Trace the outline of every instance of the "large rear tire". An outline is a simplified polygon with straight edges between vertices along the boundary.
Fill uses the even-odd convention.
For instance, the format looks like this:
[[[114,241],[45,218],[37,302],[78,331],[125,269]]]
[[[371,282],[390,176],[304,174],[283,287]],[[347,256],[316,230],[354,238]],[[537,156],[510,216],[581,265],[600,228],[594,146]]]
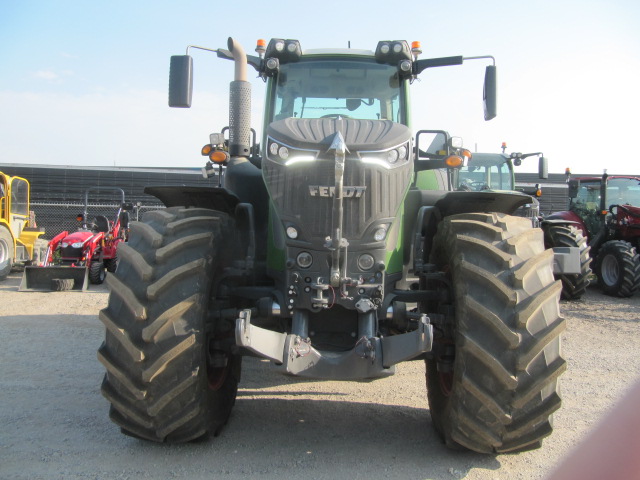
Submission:
[[[560,281],[554,281],[552,268],[553,252],[544,249],[542,230],[532,228],[529,219],[494,213],[457,215],[445,218],[439,226],[430,260],[441,270],[448,273],[452,295],[451,301],[428,305],[430,312],[435,308],[448,319],[443,328],[437,331],[434,347],[435,359],[427,361],[427,381],[429,405],[434,426],[448,446],[455,448],[465,447],[480,453],[498,453],[527,450],[540,447],[542,439],[552,432],[551,415],[560,405],[557,381],[567,364],[560,355],[560,335],[566,325],[559,313]]]
[[[602,245],[597,254],[595,265],[595,269],[599,285],[605,294],[613,296],[624,297],[630,297],[636,293],[640,288],[640,256],[632,245],[628,242],[617,240],[611,240]]]
[[[583,236],[581,230],[573,226],[565,225],[551,225],[545,229],[545,244],[554,247],[575,247],[579,248],[580,254],[580,264],[581,270],[579,274],[560,274],[555,277],[562,281],[562,298],[568,300],[577,300],[583,296],[590,282],[589,277],[591,274],[591,266],[590,248],[587,243],[587,238]]]
[[[120,260],[117,271],[107,277],[107,283],[111,291],[108,306],[100,312],[100,318],[106,327],[106,338],[98,353],[98,358],[106,368],[102,389],[103,395],[111,402],[110,417],[126,434],[158,442],[186,442],[217,433],[227,421],[235,400],[240,373],[240,357],[211,351],[213,328],[209,320],[210,298],[220,274],[225,256],[222,249],[231,243],[231,221],[226,214],[199,208],[169,208],[146,214],[143,222],[132,222],[129,243],[118,248]]]

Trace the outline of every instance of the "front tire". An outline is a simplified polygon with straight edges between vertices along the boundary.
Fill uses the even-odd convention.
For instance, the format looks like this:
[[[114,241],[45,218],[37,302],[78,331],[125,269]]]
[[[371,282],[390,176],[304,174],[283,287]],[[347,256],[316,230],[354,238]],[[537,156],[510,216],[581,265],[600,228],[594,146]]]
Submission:
[[[107,272],[112,273],[116,271],[118,263],[118,258],[116,255],[115,257],[107,260],[105,260],[105,265]]]
[[[88,275],[90,283],[93,284],[99,285],[103,283],[106,277],[106,273],[105,264],[99,261],[91,261],[89,269],[89,273]]]
[[[587,243],[587,238],[583,236],[581,231],[577,227],[566,225],[552,225],[545,229],[545,244],[554,247],[575,247],[579,248],[580,254],[580,273],[576,274],[559,274],[556,278],[562,281],[562,298],[568,300],[576,300],[582,297],[590,283],[589,278],[591,274],[591,267],[590,248]]]
[[[613,240],[604,243],[598,252],[596,259],[595,269],[599,285],[605,294],[613,296],[624,297],[630,297],[636,293],[640,287],[640,256],[632,245],[628,242],[617,240]]]
[[[232,222],[226,214],[199,208],[170,208],[145,214],[144,222],[132,222],[128,244],[119,246],[120,261],[117,271],[106,279],[111,291],[108,306],[99,315],[106,328],[106,338],[97,355],[107,370],[101,392],[111,402],[110,417],[126,434],[158,442],[186,442],[217,433],[226,422],[235,401],[240,373],[240,357],[211,350],[213,330],[208,315],[211,307],[209,301],[228,255],[223,252],[225,245],[231,245]]]
[[[434,426],[449,447],[458,448],[463,447],[480,453],[502,453],[539,448],[542,439],[552,433],[551,414],[560,407],[557,380],[567,366],[560,354],[560,335],[566,325],[559,313],[560,282],[554,281],[552,267],[552,251],[544,249],[542,231],[531,227],[531,220],[494,213],[457,215],[445,218],[439,226],[430,259],[441,271],[446,272],[453,292],[449,303],[428,304],[429,311],[442,313],[448,320],[438,329],[434,343],[435,358],[427,361],[427,381],[429,405]]]

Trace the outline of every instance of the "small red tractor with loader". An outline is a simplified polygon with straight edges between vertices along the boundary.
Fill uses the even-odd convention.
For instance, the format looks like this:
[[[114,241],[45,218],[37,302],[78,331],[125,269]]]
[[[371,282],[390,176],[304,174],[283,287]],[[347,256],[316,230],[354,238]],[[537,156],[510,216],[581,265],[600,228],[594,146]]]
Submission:
[[[581,177],[571,178],[568,170],[569,203],[567,211],[553,213],[544,219],[550,222],[559,221],[572,222],[575,227],[573,232],[565,232],[564,241],[573,242],[576,234],[587,239],[593,264],[593,270],[604,293],[611,296],[630,297],[640,290],[640,256],[638,252],[640,248],[640,177],[609,175],[605,172],[601,177]],[[563,283],[569,283],[569,288],[578,290],[589,281],[585,274],[563,278]],[[558,237],[550,240],[555,246],[562,240]]]
[[[0,280],[6,279],[14,266],[23,265],[37,264],[43,261],[46,254],[47,241],[39,237],[45,234],[44,230],[38,228],[35,222],[35,217],[30,210],[30,185],[27,179],[16,176],[10,176],[0,171]]]
[[[129,228],[129,211],[133,209],[133,204],[125,202],[125,192],[117,187],[91,187],[84,192],[84,212],[76,217],[82,226],[75,232],[64,231],[55,236],[48,244],[46,257],[41,265],[26,267],[20,288],[21,291],[43,291],[86,290],[89,284],[102,284],[108,272],[115,272],[118,264],[118,246],[127,240]],[[100,191],[115,192],[119,197],[119,204],[113,220],[102,214],[90,215],[89,194]]]

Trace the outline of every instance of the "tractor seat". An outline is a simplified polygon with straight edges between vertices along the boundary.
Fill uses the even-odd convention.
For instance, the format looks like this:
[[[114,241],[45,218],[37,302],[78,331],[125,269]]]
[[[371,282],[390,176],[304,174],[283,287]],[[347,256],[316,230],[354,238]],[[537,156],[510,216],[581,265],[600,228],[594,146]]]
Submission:
[[[94,222],[96,226],[95,230],[99,232],[104,232],[104,233],[108,232],[110,228],[108,219],[105,216],[99,215],[95,217]]]

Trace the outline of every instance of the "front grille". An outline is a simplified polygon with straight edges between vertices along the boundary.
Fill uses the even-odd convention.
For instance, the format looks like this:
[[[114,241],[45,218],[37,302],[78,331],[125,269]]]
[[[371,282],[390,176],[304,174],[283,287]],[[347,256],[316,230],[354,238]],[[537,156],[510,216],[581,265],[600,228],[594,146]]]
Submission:
[[[78,248],[70,247],[71,246],[63,248],[60,249],[61,257],[64,259],[80,259],[82,256],[83,252],[82,248]]]
[[[335,186],[334,159],[319,159],[311,164],[290,167],[268,160],[263,162],[265,180],[274,203],[282,220],[292,221],[299,225],[307,235],[323,238],[331,233],[333,197],[314,196],[310,195],[310,186],[322,186],[331,187]],[[360,198],[345,198],[343,202],[344,210],[343,235],[350,239],[360,239],[368,226],[377,219],[394,217],[404,197],[410,180],[411,164],[389,170],[381,168],[373,168],[355,159],[346,159],[343,187],[366,186],[366,190]]]

